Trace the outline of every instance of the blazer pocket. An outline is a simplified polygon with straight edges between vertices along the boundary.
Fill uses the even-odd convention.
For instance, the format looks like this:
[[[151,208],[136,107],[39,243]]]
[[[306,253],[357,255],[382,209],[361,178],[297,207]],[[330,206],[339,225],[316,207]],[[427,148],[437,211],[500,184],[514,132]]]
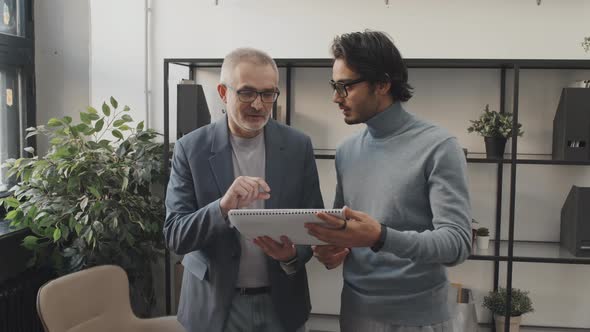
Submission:
[[[197,253],[193,252],[185,255],[182,261],[183,266],[196,277],[200,280],[206,280],[207,273],[208,269],[208,259]]]

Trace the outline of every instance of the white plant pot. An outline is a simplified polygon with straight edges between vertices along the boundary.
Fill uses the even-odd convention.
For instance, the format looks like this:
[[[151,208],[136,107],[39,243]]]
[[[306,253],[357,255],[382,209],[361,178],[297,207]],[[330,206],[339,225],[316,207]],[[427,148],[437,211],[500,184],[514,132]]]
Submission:
[[[520,331],[520,327],[521,321],[522,316],[512,316],[514,317],[510,317],[510,332],[518,332]],[[496,328],[496,332],[504,332],[505,316],[498,315],[494,315],[495,324]]]
[[[476,239],[476,244],[478,249],[481,250],[485,250],[489,248],[489,241],[490,237],[488,236],[477,236]]]

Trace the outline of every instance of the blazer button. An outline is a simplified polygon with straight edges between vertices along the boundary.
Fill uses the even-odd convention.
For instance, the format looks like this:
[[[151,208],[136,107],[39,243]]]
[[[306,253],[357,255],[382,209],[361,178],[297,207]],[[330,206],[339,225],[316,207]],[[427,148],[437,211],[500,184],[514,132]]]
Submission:
[[[233,259],[237,259],[238,257],[238,255],[236,251],[232,251],[231,256]]]

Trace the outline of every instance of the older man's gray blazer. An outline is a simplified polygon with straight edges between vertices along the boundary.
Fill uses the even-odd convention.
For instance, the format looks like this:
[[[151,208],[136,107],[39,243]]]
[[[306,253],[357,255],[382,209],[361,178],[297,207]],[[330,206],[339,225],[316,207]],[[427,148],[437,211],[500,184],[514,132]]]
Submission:
[[[179,321],[190,332],[213,332],[222,331],[234,295],[241,253],[238,232],[221,216],[219,201],[234,180],[227,116],[218,121],[189,133],[176,142],[166,199],[167,214],[164,229],[165,240],[169,248],[177,254],[184,254],[183,264],[185,268],[178,314]],[[266,180],[271,189],[271,197],[265,203],[265,208],[322,208],[323,204],[311,141],[307,136],[289,127],[270,120],[264,128],[266,156]],[[286,332],[294,331],[307,320],[311,309],[305,264],[311,257],[311,248],[297,246],[298,265],[296,274],[287,275],[276,261],[268,256],[268,267],[272,301]]]

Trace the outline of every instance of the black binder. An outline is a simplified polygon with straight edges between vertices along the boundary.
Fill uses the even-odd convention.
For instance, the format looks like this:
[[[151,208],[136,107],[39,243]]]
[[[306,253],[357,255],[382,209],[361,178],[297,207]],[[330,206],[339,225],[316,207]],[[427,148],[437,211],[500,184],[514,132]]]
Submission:
[[[572,186],[572,187],[561,210],[561,217],[560,238],[561,246],[564,247],[575,256],[586,257],[590,257],[590,187],[582,187]]]
[[[554,160],[581,161],[590,161],[590,150],[589,146],[590,140],[590,88],[564,88],[562,92],[553,123],[553,139],[552,156]]]
[[[195,84],[191,81],[186,81],[177,85],[177,139],[192,131],[200,127],[210,123],[211,118],[208,106],[205,97],[202,85]]]

